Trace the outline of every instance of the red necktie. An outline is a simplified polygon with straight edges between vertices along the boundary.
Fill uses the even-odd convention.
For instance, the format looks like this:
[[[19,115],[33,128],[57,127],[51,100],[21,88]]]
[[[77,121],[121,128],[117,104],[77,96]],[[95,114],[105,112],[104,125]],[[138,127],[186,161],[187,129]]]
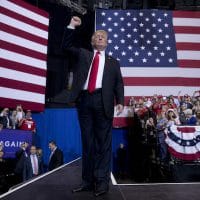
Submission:
[[[99,63],[99,56],[100,52],[96,52],[95,56],[93,60],[91,69],[89,78],[88,87],[88,91],[91,93],[95,90],[96,84],[97,75]]]

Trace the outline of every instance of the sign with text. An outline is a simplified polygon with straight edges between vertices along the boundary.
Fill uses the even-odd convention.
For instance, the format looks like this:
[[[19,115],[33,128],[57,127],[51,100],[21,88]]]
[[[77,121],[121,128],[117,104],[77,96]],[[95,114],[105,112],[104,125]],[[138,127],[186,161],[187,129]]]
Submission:
[[[16,151],[19,150],[20,147],[23,142],[29,142],[27,143],[32,144],[32,136],[33,136],[31,131],[13,130],[8,129],[4,129],[0,131],[0,143],[3,145],[4,155],[5,158],[14,158],[15,156]]]

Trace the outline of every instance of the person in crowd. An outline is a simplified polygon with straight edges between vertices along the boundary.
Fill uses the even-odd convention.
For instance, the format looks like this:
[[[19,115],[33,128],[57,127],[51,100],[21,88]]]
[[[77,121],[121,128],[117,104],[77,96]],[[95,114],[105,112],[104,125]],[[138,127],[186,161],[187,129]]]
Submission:
[[[41,159],[42,158],[37,155],[37,150],[36,146],[32,145],[30,148],[30,157],[29,155],[31,164],[32,177],[35,177],[43,173],[44,169],[43,171],[43,164]]]
[[[1,113],[0,115],[1,117],[1,123],[3,124],[3,128],[8,128],[8,129],[12,128],[12,122],[9,115],[9,109],[8,108],[4,108]]]
[[[196,125],[197,120],[195,116],[193,116],[192,112],[193,114],[192,109],[187,109],[185,110],[184,111],[184,112],[186,120],[184,125]]]
[[[131,97],[129,101],[128,105],[132,107],[135,107],[136,101],[134,97]]]
[[[49,144],[49,148],[51,151],[50,158],[49,156],[48,170],[50,171],[62,165],[63,163],[63,153],[57,146],[55,142],[56,141],[50,141]]]
[[[42,169],[41,174],[45,172],[47,167],[47,166],[48,165],[44,164],[43,155],[43,150],[41,148],[37,147],[36,152],[37,156],[41,163],[41,167],[42,165],[41,169],[41,171]]]
[[[30,162],[28,147],[29,147],[29,143],[27,142],[23,142],[20,148],[16,153],[16,162],[15,173],[18,178],[19,178],[19,182],[28,180],[29,179],[32,177],[31,163]]]
[[[191,97],[187,94],[185,94],[183,98],[183,100],[181,100],[180,105],[185,104],[187,110],[188,109],[192,109],[193,106],[191,101]]]
[[[147,138],[147,143],[151,145],[155,145],[156,143],[156,123],[155,123],[153,118],[151,117],[149,117],[149,118],[146,122],[145,126]]]
[[[174,99],[172,95],[171,95],[167,98],[167,102],[166,105],[168,108],[169,109],[176,109],[177,107],[177,105],[174,101]]]
[[[37,148],[36,153],[38,157],[42,159],[43,157],[43,152],[41,148]]]
[[[17,112],[18,111],[14,110],[13,109],[12,114],[10,118],[12,122],[12,129],[17,129],[18,128],[18,124],[19,122],[17,116]]]
[[[3,121],[1,115],[0,118],[0,131],[3,130]]]
[[[200,109],[198,111],[197,109],[195,113],[196,117],[196,125],[199,126],[200,126]]]
[[[200,101],[196,100],[194,104],[192,110],[194,114],[197,110],[200,110]]]
[[[157,133],[157,137],[159,149],[159,154],[160,160],[162,165],[166,165],[168,162],[168,151],[166,141],[165,143],[166,133],[167,123],[168,121],[166,117],[164,112],[160,112],[159,114],[158,112],[157,119],[157,123],[156,127]]]
[[[6,178],[9,172],[8,171],[8,165],[5,159],[4,158],[4,152],[2,148],[0,151],[0,194],[1,194],[7,191],[8,189],[8,185],[7,180]]]
[[[34,120],[32,119],[32,115],[31,110],[27,110],[25,117],[24,119],[23,117],[19,123],[19,127],[21,130],[32,131],[34,134],[36,131],[36,124]]]
[[[167,127],[169,127],[173,125],[180,125],[180,121],[178,117],[178,113],[174,110],[176,109],[168,109],[166,113],[166,117],[168,121],[167,122]]]
[[[16,115],[18,122],[19,123],[25,116],[25,112],[24,114],[23,108],[21,104],[20,104],[16,106],[17,116]]]
[[[124,144],[122,143],[120,143],[119,148],[117,150],[117,158],[118,172],[119,179],[120,177],[121,179],[125,178],[126,170],[126,165],[127,155],[127,151]]]
[[[152,108],[153,112],[157,114],[161,112],[162,110],[163,100],[163,96],[161,95],[156,96],[158,95],[154,95],[154,102],[152,106]]]
[[[184,104],[182,104],[179,109],[179,113],[177,114],[179,114],[179,118],[181,125],[187,124],[186,123],[186,117],[184,112],[186,109],[186,105]]]
[[[95,197],[108,192],[109,187],[111,159],[112,124],[114,111],[114,100],[116,100],[116,108],[118,116],[123,111],[124,99],[124,87],[119,62],[113,58],[104,53],[108,43],[108,35],[106,31],[102,30],[98,30],[93,34],[91,39],[92,51],[81,48],[76,48],[74,44],[75,28],[81,25],[81,20],[78,16],[73,16],[68,27],[65,30],[62,47],[66,52],[74,58],[74,79],[71,90],[70,95],[66,97],[66,101],[72,102],[77,100],[77,105],[82,137],[82,145],[83,149],[82,154],[82,182],[81,186],[74,189],[73,192],[79,192],[87,190],[94,190]]]

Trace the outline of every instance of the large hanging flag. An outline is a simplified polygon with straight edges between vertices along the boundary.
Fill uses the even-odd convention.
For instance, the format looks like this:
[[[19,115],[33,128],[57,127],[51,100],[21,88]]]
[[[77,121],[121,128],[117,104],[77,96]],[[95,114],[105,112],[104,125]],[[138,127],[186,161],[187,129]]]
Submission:
[[[142,96],[152,96],[155,94],[160,94],[164,96],[175,95],[176,97],[180,90],[182,95],[187,94],[192,95],[194,91],[200,90],[200,12],[184,11],[145,10],[103,10],[98,9],[96,12],[96,29],[102,29],[107,31],[109,35],[107,53],[115,58],[120,62],[122,74],[125,86],[125,95],[126,103],[127,105],[131,96],[141,97]],[[124,113],[118,116],[115,113],[115,118],[114,122],[115,126],[126,126],[128,121],[126,119],[131,112],[128,107],[125,107]]]
[[[21,0],[16,1],[14,0],[0,0],[0,107],[9,107],[14,108],[17,104],[21,104],[26,109],[30,109],[34,111],[41,111],[44,109],[45,99],[47,61],[48,28],[49,22],[48,13]]]

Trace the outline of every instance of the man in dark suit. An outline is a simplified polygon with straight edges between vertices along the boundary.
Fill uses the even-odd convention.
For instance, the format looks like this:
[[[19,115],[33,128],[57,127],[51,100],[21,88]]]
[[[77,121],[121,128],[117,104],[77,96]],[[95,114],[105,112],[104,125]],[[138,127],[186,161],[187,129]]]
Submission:
[[[116,101],[116,108],[118,113],[123,112],[124,96],[124,87],[119,64],[117,60],[105,54],[105,50],[107,46],[108,35],[106,31],[102,30],[96,31],[93,35],[91,41],[93,52],[82,48],[75,48],[73,44],[75,28],[81,25],[81,20],[79,17],[73,16],[65,32],[62,46],[66,53],[75,62],[73,67],[74,73],[71,91],[66,96],[65,102],[77,102],[77,106],[82,138],[82,182],[81,186],[73,190],[73,192],[77,192],[90,190],[94,190],[96,196],[102,195],[108,191],[109,187],[111,155],[112,124],[114,109],[114,101]],[[59,94],[54,100],[59,100]]]
[[[63,152],[57,147],[55,142],[54,141],[50,141],[52,142],[49,142],[49,147],[51,151],[50,157],[49,160],[48,170],[50,171],[62,165],[63,163]]]
[[[31,165],[29,156],[28,149],[29,144],[26,142],[22,143],[22,144],[20,148],[16,153],[16,158],[17,160],[15,169],[15,173],[18,177],[19,178],[19,182],[28,180],[29,179],[32,177],[32,173],[30,169],[31,169]]]
[[[43,164],[41,158],[37,156],[37,151],[36,146],[32,145],[30,148],[30,157],[29,155],[30,160],[31,168],[30,167],[32,177],[35,177],[43,173],[44,169],[43,171]]]

